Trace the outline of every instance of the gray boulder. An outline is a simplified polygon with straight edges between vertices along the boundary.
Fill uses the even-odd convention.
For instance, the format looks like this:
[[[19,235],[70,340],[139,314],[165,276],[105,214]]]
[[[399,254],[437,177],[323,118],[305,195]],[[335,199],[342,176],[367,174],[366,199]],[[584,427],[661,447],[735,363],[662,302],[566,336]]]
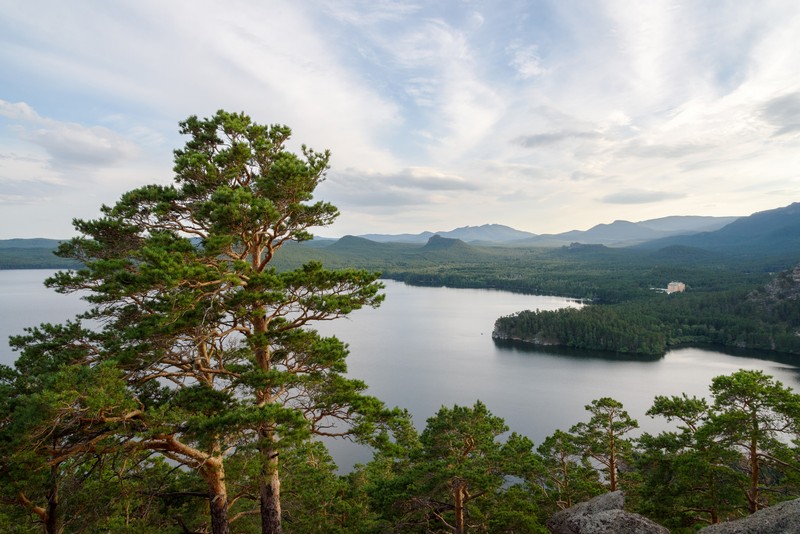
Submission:
[[[557,513],[547,521],[547,526],[551,533],[556,534],[668,534],[669,530],[638,514],[623,511],[624,501],[624,496],[621,490],[604,494]]]
[[[761,510],[745,518],[709,526],[700,530],[701,534],[771,534],[800,533],[800,499],[796,500],[783,502]]]

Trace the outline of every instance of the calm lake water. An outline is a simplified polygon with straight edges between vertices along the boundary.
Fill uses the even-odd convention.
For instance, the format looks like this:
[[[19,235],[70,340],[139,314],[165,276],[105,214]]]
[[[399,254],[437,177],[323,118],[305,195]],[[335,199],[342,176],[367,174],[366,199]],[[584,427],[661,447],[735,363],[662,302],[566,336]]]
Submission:
[[[534,350],[513,344],[493,342],[491,334],[495,318],[522,310],[549,309],[580,305],[570,299],[518,294],[489,290],[416,287],[385,280],[387,298],[380,308],[357,310],[349,318],[315,325],[325,335],[335,335],[350,345],[349,374],[368,383],[369,392],[390,405],[409,409],[418,428],[424,428],[426,420],[442,406],[471,405],[480,398],[494,414],[503,418],[512,430],[528,436],[537,444],[557,429],[565,430],[586,418],[585,405],[607,395],[621,402],[644,430],[655,432],[663,428],[663,422],[644,416],[655,395],[706,395],[712,378],[741,369],[761,369],[796,390],[800,390],[800,367],[790,358],[764,359],[763,355],[726,353],[714,349],[680,348],[655,359],[622,358],[604,353],[550,349]],[[0,363],[11,364],[16,355],[7,348],[6,338],[42,321],[63,322],[85,307],[75,295],[60,295],[43,287],[42,282],[53,270],[0,271],[0,335],[3,339]],[[369,452],[355,445],[340,441],[328,444],[341,468],[346,471],[357,461],[368,461]]]

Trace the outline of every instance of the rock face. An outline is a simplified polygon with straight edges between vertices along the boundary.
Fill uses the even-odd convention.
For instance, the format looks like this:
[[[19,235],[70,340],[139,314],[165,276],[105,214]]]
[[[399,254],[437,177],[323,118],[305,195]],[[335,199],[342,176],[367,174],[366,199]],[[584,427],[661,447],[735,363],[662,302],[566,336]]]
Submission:
[[[800,499],[796,500],[783,502],[761,510],[743,519],[721,523],[704,528],[698,531],[703,534],[763,534],[796,533],[800,532]]]
[[[623,510],[624,496],[621,491],[614,491],[594,498],[557,513],[547,521],[547,526],[551,533],[556,534],[668,534],[669,530],[638,514],[630,513]]]

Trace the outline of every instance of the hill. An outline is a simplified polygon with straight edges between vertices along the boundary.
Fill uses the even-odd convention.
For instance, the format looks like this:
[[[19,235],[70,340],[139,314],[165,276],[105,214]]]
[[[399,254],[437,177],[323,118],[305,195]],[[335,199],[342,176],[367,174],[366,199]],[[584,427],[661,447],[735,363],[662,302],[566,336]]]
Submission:
[[[25,239],[15,238],[16,239],[0,240],[0,269],[64,269],[75,268],[79,266],[78,262],[57,257],[53,254],[60,242],[59,240],[40,238]]]
[[[797,261],[800,257],[800,203],[794,203],[785,207],[755,213],[747,217],[740,218],[718,230],[711,232],[704,232],[692,235],[676,236],[655,240],[639,245],[639,248],[653,250],[673,246],[690,247],[724,254],[738,258],[749,258],[761,260],[768,258],[788,258]]]
[[[713,231],[720,229],[740,218],[738,217],[722,217],[700,216],[670,216],[666,217],[642,221],[637,224],[643,227],[663,232],[678,232],[686,234]]]
[[[587,230],[574,230],[557,234],[543,234],[520,241],[514,243],[520,245],[556,247],[568,245],[576,242],[584,244],[599,244],[618,247],[635,245],[677,235],[688,235],[708,231],[720,229],[738,219],[737,217],[675,216],[636,222],[618,220],[608,224],[599,224]]]
[[[424,244],[435,235],[444,238],[458,239],[465,242],[509,243],[533,237],[537,234],[518,230],[499,224],[485,224],[480,226],[466,226],[447,231],[432,232],[427,231],[416,234],[400,234],[396,235],[386,234],[367,234],[359,236],[376,242],[395,242]]]
[[[52,251],[57,247],[61,240],[41,238],[32,238],[28,239],[16,238],[11,239],[0,240],[0,250],[5,249],[43,249]]]

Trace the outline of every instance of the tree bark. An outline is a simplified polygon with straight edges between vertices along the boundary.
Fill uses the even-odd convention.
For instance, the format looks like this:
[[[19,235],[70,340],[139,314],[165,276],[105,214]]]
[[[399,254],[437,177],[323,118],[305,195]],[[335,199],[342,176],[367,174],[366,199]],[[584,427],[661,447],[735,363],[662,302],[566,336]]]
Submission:
[[[219,465],[203,471],[202,474],[208,484],[209,492],[209,501],[211,522],[211,526],[213,534],[230,534],[230,527],[228,517],[228,507],[227,490],[225,480],[224,469],[220,462]]]
[[[58,466],[53,466],[50,473],[51,483],[47,498],[47,510],[44,524],[45,534],[60,534],[61,531],[59,527],[58,516],[59,493]]]
[[[612,411],[609,415],[609,427],[608,431],[609,443],[609,471],[610,491],[613,492],[617,490],[617,469],[616,446],[613,423],[614,425],[614,416]]]
[[[213,534],[229,534],[230,530],[227,512],[227,499],[210,490],[209,493],[210,506],[211,526]]]
[[[754,436],[751,440],[749,455],[750,455],[750,487],[748,493],[749,514],[754,514],[759,508],[758,504],[759,496],[759,467],[757,442]]]
[[[262,451],[264,466],[261,473],[259,486],[260,496],[261,512],[262,534],[282,534],[280,491],[280,479],[278,469],[278,453],[275,448],[270,447]]]
[[[456,479],[453,486],[455,522],[454,534],[464,534],[464,484],[462,480]]]

